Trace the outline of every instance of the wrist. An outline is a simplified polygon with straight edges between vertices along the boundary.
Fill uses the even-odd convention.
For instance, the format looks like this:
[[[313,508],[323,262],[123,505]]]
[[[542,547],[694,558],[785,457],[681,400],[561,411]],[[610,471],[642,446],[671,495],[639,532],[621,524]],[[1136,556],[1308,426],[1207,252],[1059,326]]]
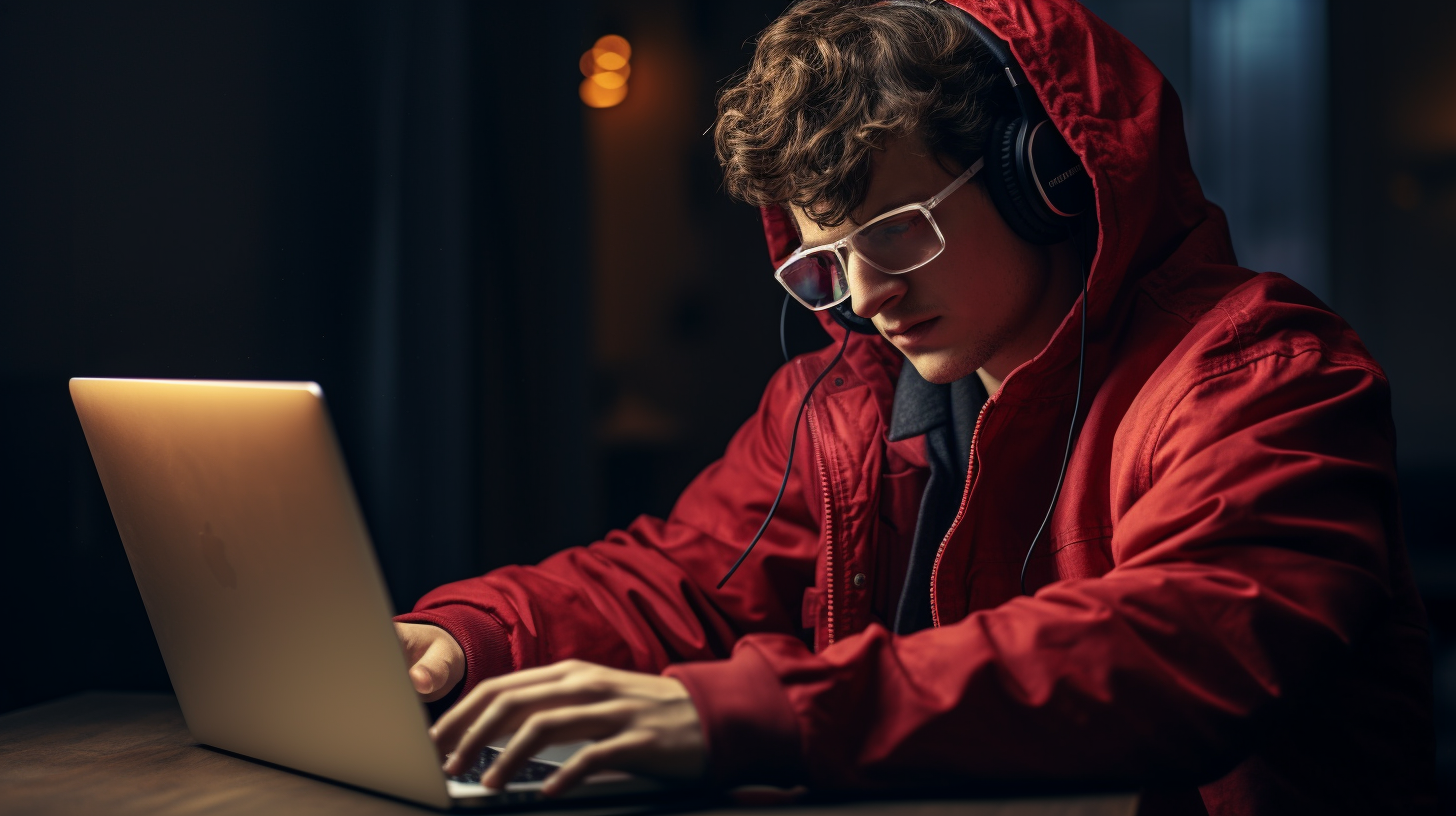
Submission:
[[[753,647],[740,645],[730,659],[670,665],[663,674],[681,682],[691,699],[700,722],[707,749],[707,777],[714,785],[726,787],[748,784],[792,785],[801,782],[804,774],[797,717],[769,663]]]
[[[402,614],[395,618],[396,622],[429,624],[444,630],[454,642],[464,666],[463,681],[456,686],[462,695],[483,680],[515,670],[508,630],[491,614],[483,610],[460,605],[451,605]]]

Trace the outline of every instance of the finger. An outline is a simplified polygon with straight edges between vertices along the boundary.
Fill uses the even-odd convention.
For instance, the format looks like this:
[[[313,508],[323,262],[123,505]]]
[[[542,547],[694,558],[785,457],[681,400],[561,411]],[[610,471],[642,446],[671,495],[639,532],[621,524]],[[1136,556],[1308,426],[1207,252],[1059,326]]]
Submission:
[[[463,674],[463,667],[455,664],[452,660],[451,644],[444,637],[433,639],[410,670],[410,676],[416,690],[428,703],[441,698],[453,688]]]
[[[524,763],[547,746],[584,740],[601,740],[615,735],[630,721],[633,703],[621,700],[611,700],[594,704],[555,709],[530,716],[482,777],[482,784],[488,787],[502,788],[513,777]]]
[[[478,721],[481,715],[500,695],[520,689],[555,682],[593,666],[581,661],[563,661],[547,666],[524,670],[486,680],[479,684],[438,720],[430,730],[430,735],[442,756],[455,748],[469,728]]]
[[[549,797],[559,796],[578,784],[587,777],[599,771],[612,769],[621,770],[642,765],[644,755],[648,753],[655,738],[652,732],[644,730],[635,730],[622,733],[608,739],[588,745],[574,754],[555,772],[544,781],[542,795]]]
[[[430,640],[420,637],[422,626],[396,622],[394,626],[405,657],[411,684],[418,694],[425,696],[434,690],[434,681],[428,669],[419,665],[419,660],[428,650]]]
[[[415,691],[427,702],[432,701],[438,697],[432,694],[437,689],[437,683],[434,673],[422,664],[417,663],[409,669],[410,680]]]
[[[397,637],[405,654],[408,663],[413,665],[427,645],[420,636],[421,627],[419,625],[394,622]]]
[[[522,670],[488,679],[478,684],[438,720],[429,732],[438,743],[442,738],[452,743],[459,735],[497,695],[510,689],[558,679],[579,666],[579,661],[562,661],[548,666]]]
[[[519,729],[528,718],[540,712],[600,700],[603,692],[599,689],[585,687],[570,676],[555,682],[508,690],[497,695],[473,723],[468,725],[455,746],[448,745],[453,734],[442,734],[436,741],[437,750],[448,752],[452,746],[454,756],[444,765],[447,772],[458,773],[457,768],[468,767],[481,749],[500,737]]]

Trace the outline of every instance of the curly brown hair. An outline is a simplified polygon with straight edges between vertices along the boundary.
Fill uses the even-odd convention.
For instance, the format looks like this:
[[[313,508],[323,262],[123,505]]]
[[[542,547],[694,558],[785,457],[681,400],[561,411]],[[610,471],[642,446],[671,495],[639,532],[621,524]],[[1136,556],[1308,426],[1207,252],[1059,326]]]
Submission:
[[[873,151],[899,136],[918,136],[939,160],[949,159],[965,168],[981,154],[996,111],[1006,102],[997,94],[997,69],[993,57],[960,16],[966,13],[938,0],[800,0],[763,31],[747,73],[720,93],[714,143],[729,194],[753,205],[796,205],[823,227],[841,225],[865,199]]]

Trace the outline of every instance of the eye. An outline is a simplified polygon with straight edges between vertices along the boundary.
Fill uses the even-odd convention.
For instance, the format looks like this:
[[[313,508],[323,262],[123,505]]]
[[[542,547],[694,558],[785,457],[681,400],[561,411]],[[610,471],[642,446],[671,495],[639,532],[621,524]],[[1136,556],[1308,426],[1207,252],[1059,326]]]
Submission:
[[[866,244],[880,244],[899,241],[928,230],[929,225],[922,213],[917,210],[912,210],[873,225],[859,236]]]
[[[917,208],[890,217],[874,224],[851,239],[851,247],[865,258],[886,271],[893,272],[905,270],[926,262],[935,256],[944,245],[925,212]]]

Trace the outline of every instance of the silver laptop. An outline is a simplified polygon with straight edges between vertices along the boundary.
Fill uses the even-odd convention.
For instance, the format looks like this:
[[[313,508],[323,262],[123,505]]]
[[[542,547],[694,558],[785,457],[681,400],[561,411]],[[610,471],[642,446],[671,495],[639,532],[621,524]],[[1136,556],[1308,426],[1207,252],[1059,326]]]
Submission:
[[[319,388],[315,383],[76,379],[70,381],[70,391],[183,714],[194,738],[208,745],[435,807],[513,804],[538,798],[543,777],[570,754],[570,746],[541,755],[503,790],[486,789],[478,781],[492,751],[487,751],[470,775],[447,779],[426,731],[429,719],[407,676],[405,659],[392,626],[390,601]],[[591,777],[573,797],[641,793],[659,786],[619,772]]]

